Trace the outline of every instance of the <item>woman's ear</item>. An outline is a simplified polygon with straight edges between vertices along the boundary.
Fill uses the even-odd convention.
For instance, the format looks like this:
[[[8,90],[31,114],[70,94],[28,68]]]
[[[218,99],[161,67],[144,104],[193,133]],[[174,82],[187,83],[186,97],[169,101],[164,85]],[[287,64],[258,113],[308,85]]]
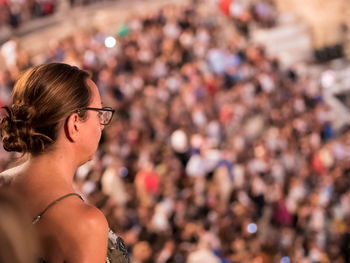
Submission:
[[[67,137],[71,142],[75,142],[77,139],[79,134],[80,128],[80,119],[77,113],[73,113],[73,114],[69,116],[65,124],[64,130]]]

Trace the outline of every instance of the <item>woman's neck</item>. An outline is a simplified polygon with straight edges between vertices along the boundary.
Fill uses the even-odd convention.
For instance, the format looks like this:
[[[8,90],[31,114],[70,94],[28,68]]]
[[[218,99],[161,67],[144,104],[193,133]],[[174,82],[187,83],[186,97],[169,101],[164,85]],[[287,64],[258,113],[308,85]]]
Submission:
[[[30,156],[28,160],[23,164],[23,174],[32,177],[33,180],[37,180],[43,183],[51,183],[60,186],[72,187],[73,179],[75,172],[78,167],[73,156],[71,154],[57,151],[50,152],[35,156]]]

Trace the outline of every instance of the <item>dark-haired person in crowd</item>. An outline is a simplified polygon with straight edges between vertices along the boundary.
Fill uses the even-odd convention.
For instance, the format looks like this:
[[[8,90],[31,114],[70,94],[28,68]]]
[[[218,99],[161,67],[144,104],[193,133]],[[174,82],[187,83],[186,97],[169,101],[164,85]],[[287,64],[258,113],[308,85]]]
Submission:
[[[3,172],[0,177],[0,186],[11,190],[19,196],[22,204],[29,212],[40,239],[41,252],[38,258],[43,262],[91,262],[95,263],[110,262],[128,262],[128,257],[124,248],[123,241],[110,232],[105,216],[96,208],[84,202],[73,186],[73,179],[76,169],[81,165],[92,159],[98,145],[103,128],[111,121],[113,110],[102,106],[100,95],[97,87],[86,72],[66,64],[58,63],[53,63],[34,67],[21,76],[14,88],[12,95],[12,104],[4,108],[8,114],[1,120],[1,138],[5,150],[21,153],[26,160],[20,165]]]

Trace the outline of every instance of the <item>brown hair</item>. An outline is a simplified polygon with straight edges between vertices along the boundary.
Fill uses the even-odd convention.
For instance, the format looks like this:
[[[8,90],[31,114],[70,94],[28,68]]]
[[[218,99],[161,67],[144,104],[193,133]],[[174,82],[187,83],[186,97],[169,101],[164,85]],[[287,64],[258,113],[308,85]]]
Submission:
[[[91,101],[91,92],[85,81],[90,77],[88,73],[73,66],[61,63],[51,63],[34,67],[25,72],[17,81],[12,93],[13,101],[9,107],[4,107],[7,112],[7,116],[2,119],[0,128],[1,138],[3,142],[3,146],[6,151],[13,151],[23,153],[39,154],[47,150],[56,140],[58,135],[58,131],[64,120],[72,113],[77,110],[88,106]],[[82,111],[80,117],[86,117],[86,112]]]

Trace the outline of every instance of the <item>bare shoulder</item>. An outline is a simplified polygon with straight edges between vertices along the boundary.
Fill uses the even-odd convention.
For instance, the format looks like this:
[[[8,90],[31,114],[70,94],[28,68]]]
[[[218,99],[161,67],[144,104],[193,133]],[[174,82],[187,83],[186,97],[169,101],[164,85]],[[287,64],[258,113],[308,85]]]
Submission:
[[[79,200],[74,200],[77,201],[69,206],[65,206],[63,211],[56,210],[56,219],[63,223],[64,227],[70,230],[68,233],[70,235],[75,235],[79,237],[79,238],[89,236],[92,232],[94,236],[101,234],[102,235],[108,235],[108,224],[106,219],[104,215],[100,210],[95,207],[82,202]]]
[[[76,217],[75,220],[80,222],[79,227],[78,227],[80,231],[84,231],[86,227],[89,230],[93,229],[108,233],[108,224],[106,219],[104,215],[100,210],[93,206],[83,203],[80,209],[76,212],[74,216]]]
[[[69,198],[65,198],[48,209],[42,216],[36,225],[40,237],[43,254],[43,258],[48,262],[91,263],[105,263],[108,243],[108,226],[106,218],[101,211],[96,208],[85,203],[75,196]],[[49,198],[53,200],[57,198]]]
[[[62,217],[61,221],[63,225],[60,234],[60,242],[65,252],[67,262],[105,262],[108,242],[108,232],[109,230],[107,221],[102,212],[98,209],[84,203],[80,203],[82,204],[74,207],[62,215],[66,217],[65,221]]]

